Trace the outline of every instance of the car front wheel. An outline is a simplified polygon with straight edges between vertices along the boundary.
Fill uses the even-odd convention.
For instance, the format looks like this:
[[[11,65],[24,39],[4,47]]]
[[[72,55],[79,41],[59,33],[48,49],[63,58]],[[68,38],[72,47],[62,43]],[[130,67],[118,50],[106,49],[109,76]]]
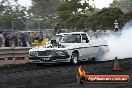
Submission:
[[[75,65],[78,64],[78,60],[79,58],[77,53],[72,53],[71,59],[71,63]]]

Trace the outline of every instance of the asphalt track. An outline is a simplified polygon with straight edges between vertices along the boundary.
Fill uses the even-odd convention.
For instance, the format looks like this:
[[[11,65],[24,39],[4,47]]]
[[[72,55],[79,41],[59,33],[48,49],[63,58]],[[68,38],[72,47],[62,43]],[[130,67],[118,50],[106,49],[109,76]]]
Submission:
[[[120,83],[116,84],[108,83],[103,84],[95,83],[85,83],[82,85],[77,83],[76,78],[77,70],[80,65],[86,70],[87,74],[130,74],[128,75],[132,76],[132,58],[126,58],[128,59],[119,60],[120,68],[124,70],[120,71],[112,71],[113,67],[114,61],[109,61],[92,63],[90,62],[80,63],[80,64],[76,66],[65,63],[49,65],[45,65],[40,67],[38,67],[34,64],[16,65],[11,65],[4,67],[0,67],[0,88],[132,88],[132,82],[128,83]]]

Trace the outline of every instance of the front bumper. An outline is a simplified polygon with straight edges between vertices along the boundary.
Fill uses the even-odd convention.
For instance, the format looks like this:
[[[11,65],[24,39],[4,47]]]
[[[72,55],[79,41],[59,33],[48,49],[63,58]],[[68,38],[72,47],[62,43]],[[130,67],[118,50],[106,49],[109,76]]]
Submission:
[[[65,62],[70,62],[69,57],[71,56],[67,55],[65,56],[52,56],[46,57],[48,56],[38,57],[29,57],[30,63],[52,63]]]

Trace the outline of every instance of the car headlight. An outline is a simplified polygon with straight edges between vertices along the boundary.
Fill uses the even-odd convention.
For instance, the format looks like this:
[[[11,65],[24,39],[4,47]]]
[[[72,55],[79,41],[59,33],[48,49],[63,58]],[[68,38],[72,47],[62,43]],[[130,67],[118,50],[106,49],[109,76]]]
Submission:
[[[38,53],[35,51],[33,51],[29,53],[31,57],[32,56],[38,56]]]

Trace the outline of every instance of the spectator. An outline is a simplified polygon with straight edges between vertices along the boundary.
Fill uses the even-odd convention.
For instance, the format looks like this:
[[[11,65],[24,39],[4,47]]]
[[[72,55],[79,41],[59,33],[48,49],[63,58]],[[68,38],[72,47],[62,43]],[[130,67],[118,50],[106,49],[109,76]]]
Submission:
[[[1,48],[4,44],[4,38],[3,33],[4,32],[0,31],[0,46]]]
[[[17,34],[16,34],[12,36],[12,41],[15,47],[19,45],[18,44]]]
[[[6,33],[5,38],[5,47],[10,47],[12,45],[10,43],[11,39],[8,33],[7,35]]]
[[[119,31],[119,24],[116,19],[114,23],[115,29],[114,31],[117,32]]]
[[[21,41],[21,45],[22,47],[26,47],[27,45],[27,39],[25,34],[23,32],[20,39]]]
[[[48,43],[49,41],[49,36],[47,35],[46,34],[44,40],[43,38],[43,43],[44,45]]]
[[[55,25],[54,30],[54,35],[57,34],[61,33],[61,27],[59,23]]]
[[[40,35],[38,39],[38,43],[41,43],[43,40],[43,35]]]
[[[30,32],[28,33],[27,34],[27,39],[29,46],[31,46],[33,38],[32,37]]]
[[[87,29],[84,25],[80,31],[83,32],[87,31]]]

